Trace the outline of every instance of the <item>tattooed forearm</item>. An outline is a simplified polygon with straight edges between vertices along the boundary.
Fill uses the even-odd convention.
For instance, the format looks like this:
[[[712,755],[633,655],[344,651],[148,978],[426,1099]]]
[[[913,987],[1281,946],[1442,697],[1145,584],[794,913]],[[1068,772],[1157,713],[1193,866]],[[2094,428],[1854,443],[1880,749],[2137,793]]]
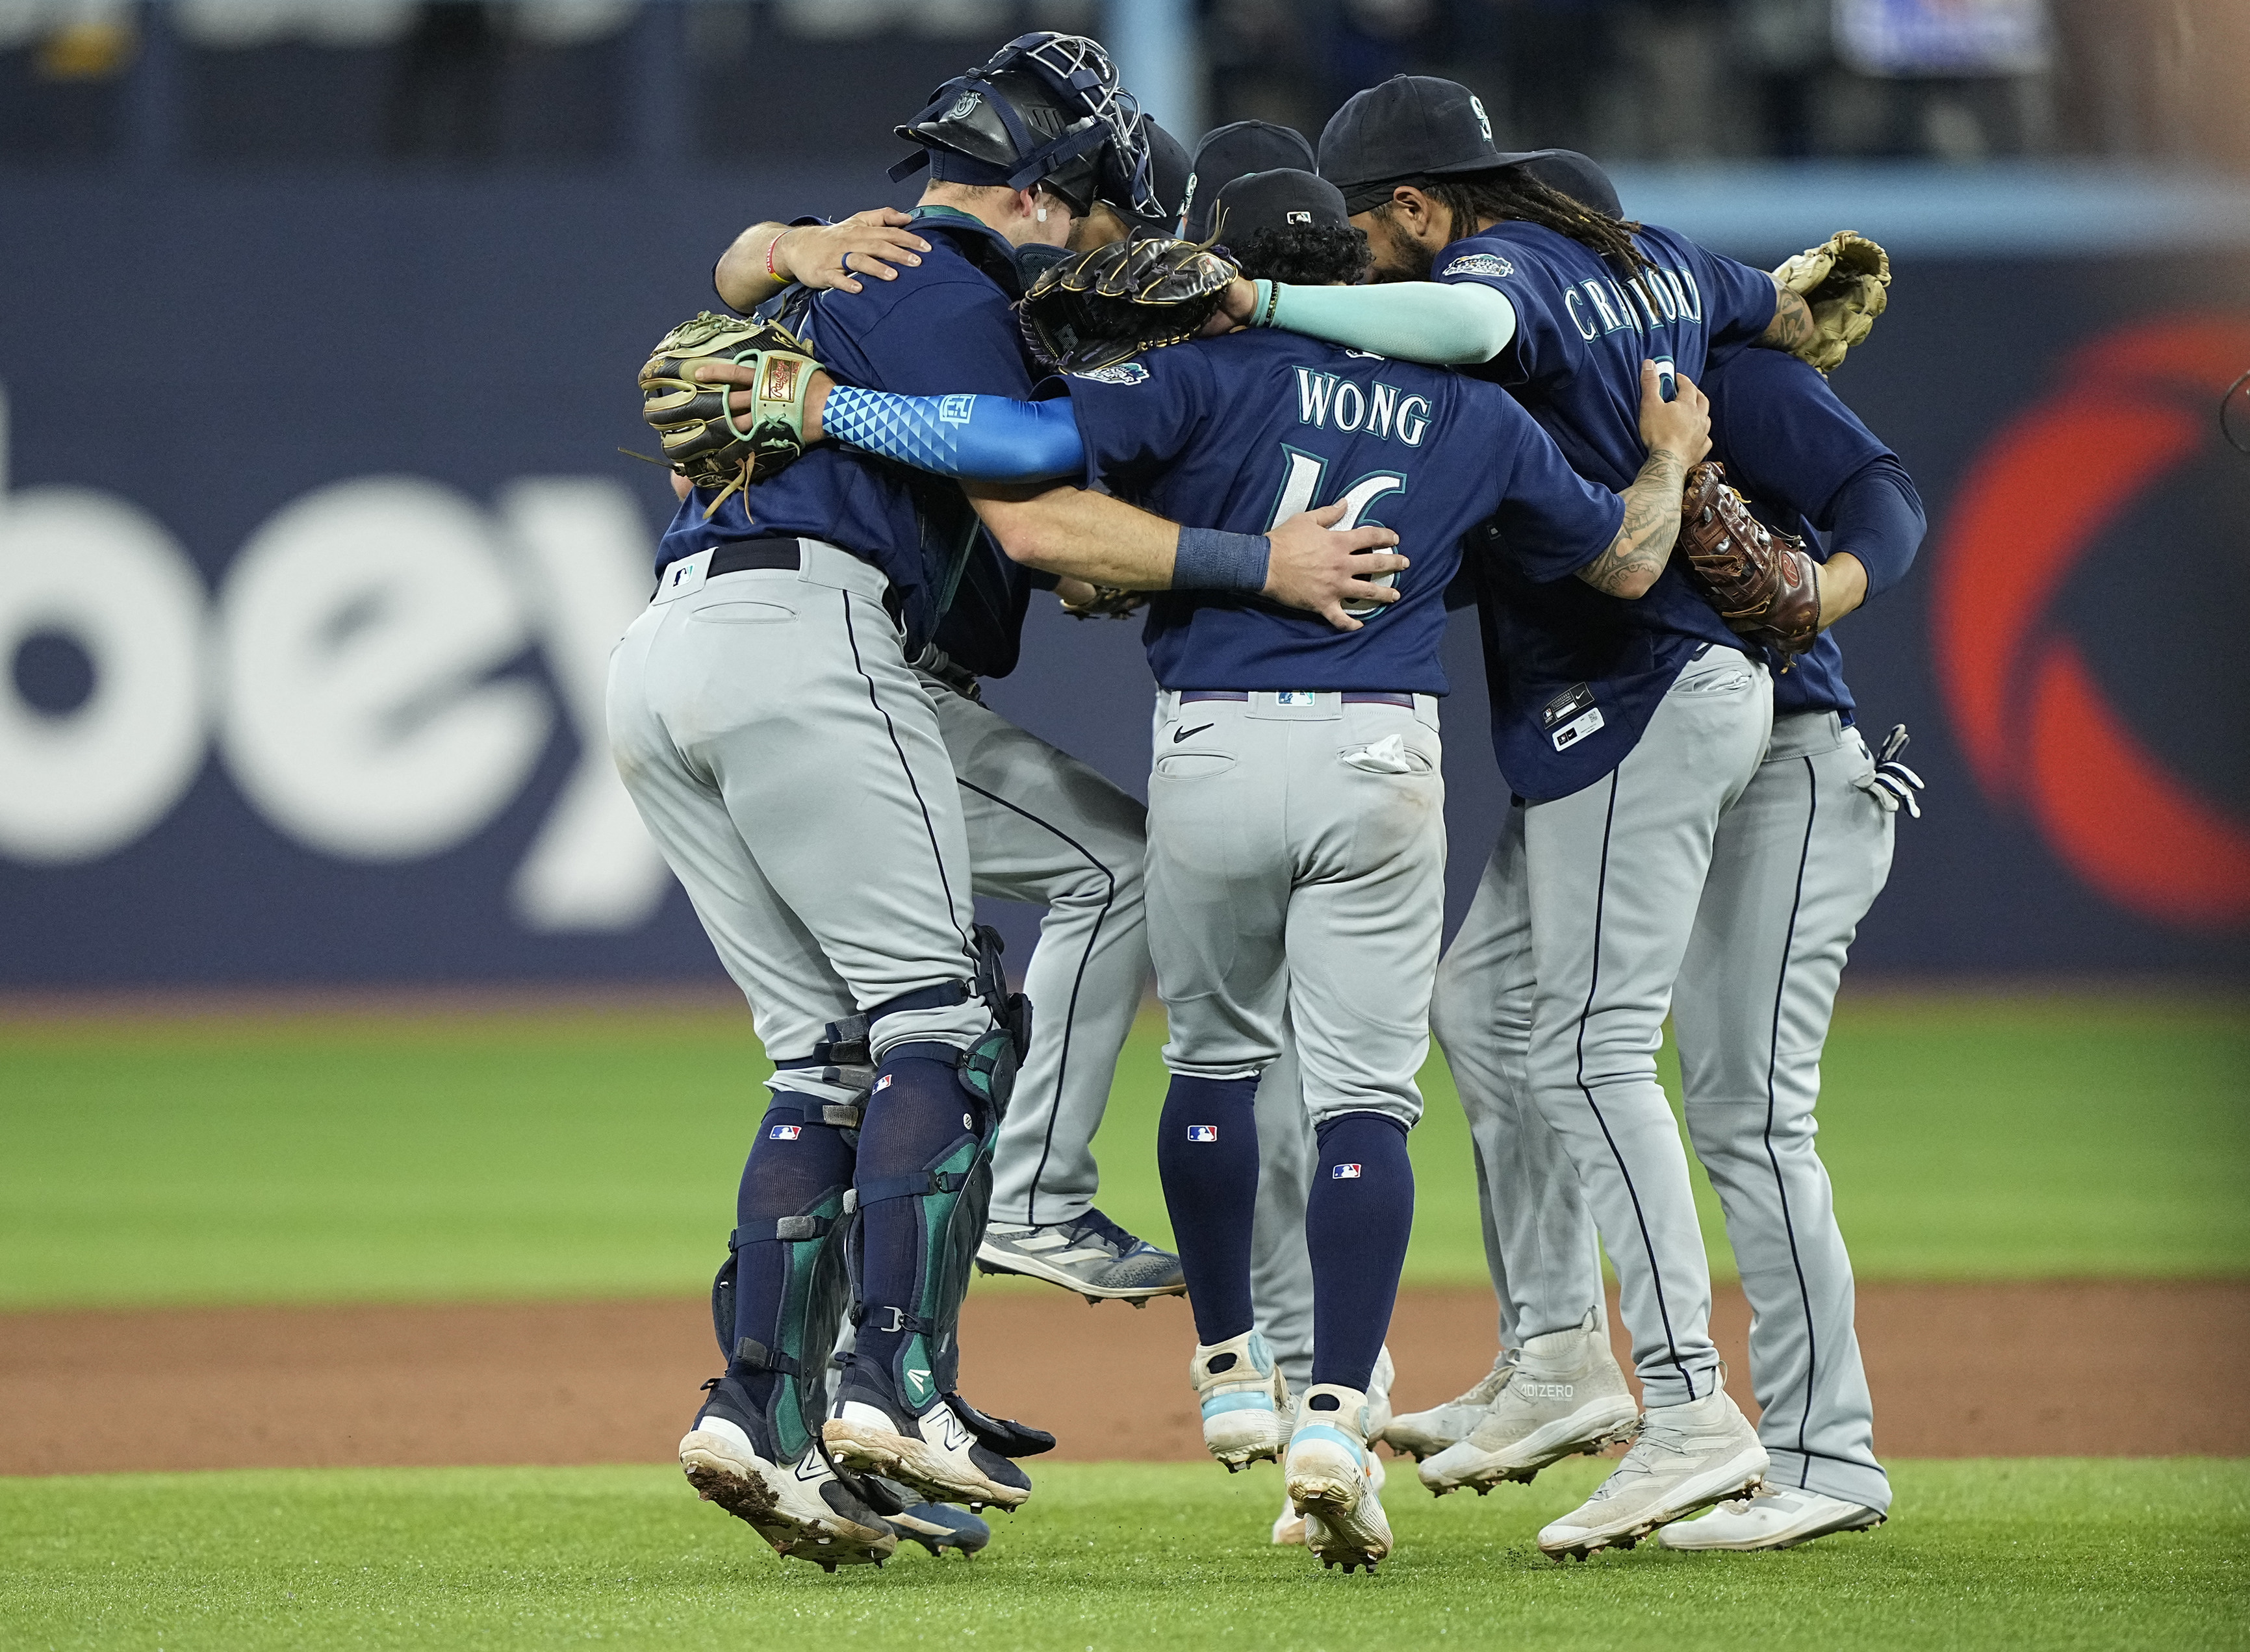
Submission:
[[[1680,528],[1686,465],[1679,456],[1664,448],[1653,450],[1632,485],[1624,493],[1625,516],[1619,531],[1608,547],[1577,574],[1577,577],[1608,595],[1630,600],[1643,595],[1660,576],[1670,555]]]
[[[1817,335],[1817,326],[1805,299],[1798,293],[1778,286],[1776,315],[1757,342],[1763,346],[1792,352],[1810,344]]]

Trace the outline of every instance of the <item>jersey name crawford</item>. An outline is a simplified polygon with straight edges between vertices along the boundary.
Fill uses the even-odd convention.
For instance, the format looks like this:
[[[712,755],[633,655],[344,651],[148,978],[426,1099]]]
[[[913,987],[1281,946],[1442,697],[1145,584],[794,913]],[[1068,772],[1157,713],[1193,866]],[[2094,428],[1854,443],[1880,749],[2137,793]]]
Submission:
[[[1422,444],[1432,420],[1432,403],[1420,394],[1402,394],[1397,386],[1377,382],[1364,392],[1356,382],[1301,366],[1294,368],[1300,404],[1300,423],[1320,428],[1370,434],[1384,439],[1395,439],[1411,448]]]

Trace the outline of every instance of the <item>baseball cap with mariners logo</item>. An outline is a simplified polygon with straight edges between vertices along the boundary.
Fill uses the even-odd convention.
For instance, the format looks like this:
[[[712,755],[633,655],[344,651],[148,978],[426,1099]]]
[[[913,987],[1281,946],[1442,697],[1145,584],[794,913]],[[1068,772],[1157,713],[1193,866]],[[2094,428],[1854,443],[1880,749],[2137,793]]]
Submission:
[[[1219,191],[1233,180],[1253,173],[1281,169],[1317,170],[1316,158],[1311,143],[1292,127],[1262,120],[1241,120],[1220,127],[1205,134],[1196,149],[1186,185],[1181,237],[1201,243],[1212,233],[1212,208]]]
[[[1354,94],[1328,122],[1319,142],[1319,172],[1340,189],[1350,213],[1368,211],[1389,198],[1397,184],[1418,176],[1446,176],[1490,171],[1550,155],[1554,150],[1502,152],[1494,148],[1490,121],[1480,100],[1465,85],[1435,77],[1400,75]]]

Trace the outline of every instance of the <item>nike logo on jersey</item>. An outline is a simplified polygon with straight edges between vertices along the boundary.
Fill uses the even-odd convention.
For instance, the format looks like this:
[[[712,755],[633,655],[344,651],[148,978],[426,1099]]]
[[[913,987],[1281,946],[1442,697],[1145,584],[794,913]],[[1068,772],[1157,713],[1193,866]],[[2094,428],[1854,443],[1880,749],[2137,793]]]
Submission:
[[[1172,742],[1176,745],[1189,738],[1216,726],[1208,722],[1192,728],[1176,730],[1172,737]]]
[[[1403,394],[1398,387],[1379,382],[1364,392],[1357,383],[1301,366],[1294,368],[1300,403],[1300,423],[1320,428],[1368,434],[1384,439],[1395,439],[1410,447],[1420,446],[1427,433],[1433,410],[1428,399],[1418,394]]]

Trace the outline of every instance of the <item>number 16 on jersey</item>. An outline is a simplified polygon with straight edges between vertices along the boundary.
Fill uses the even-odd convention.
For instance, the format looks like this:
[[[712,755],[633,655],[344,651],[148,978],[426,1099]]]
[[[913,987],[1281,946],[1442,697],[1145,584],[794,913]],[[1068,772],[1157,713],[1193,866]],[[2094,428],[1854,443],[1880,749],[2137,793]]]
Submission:
[[[1320,457],[1284,444],[1287,469],[1267,528],[1269,533],[1288,518],[1322,506],[1316,502],[1328,462]],[[1363,516],[1375,501],[1406,487],[1406,477],[1396,472],[1377,472],[1355,480],[1333,504],[1341,503],[1346,507],[1342,518],[1329,527],[1331,532],[1347,532],[1363,525]],[[1344,603],[1343,612],[1362,618],[1382,612],[1386,604],[1370,602]],[[1370,576],[1373,584],[1395,588],[1400,575],[1395,571]]]

